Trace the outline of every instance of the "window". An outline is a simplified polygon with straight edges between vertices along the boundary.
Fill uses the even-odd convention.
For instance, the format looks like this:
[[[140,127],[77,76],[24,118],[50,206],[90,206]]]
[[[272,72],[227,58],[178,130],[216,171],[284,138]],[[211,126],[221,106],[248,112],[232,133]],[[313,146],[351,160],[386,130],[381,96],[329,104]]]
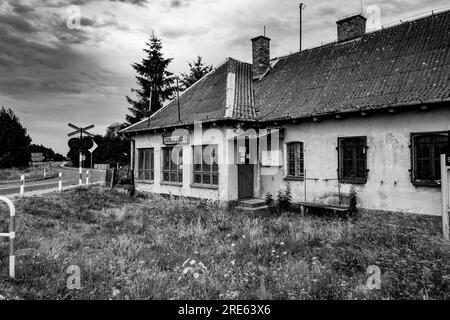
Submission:
[[[304,147],[302,142],[287,143],[287,178],[297,178],[304,179]]]
[[[162,149],[163,153],[163,161],[162,180],[165,182],[182,183],[183,179],[182,160],[183,155],[183,151],[181,147],[167,147]]]
[[[366,183],[367,179],[367,154],[366,137],[354,137],[350,138],[338,138],[339,166],[339,180],[344,183]]]
[[[148,180],[153,181],[154,179],[154,150],[153,148],[151,148],[146,149],[138,149],[138,166],[137,179],[142,180]]]
[[[412,134],[412,181],[414,184],[425,185],[438,185],[438,181],[441,179],[440,164],[440,155],[447,153],[449,141],[448,133],[429,133],[427,134]]]
[[[217,145],[206,145],[204,146],[194,146],[194,154],[193,177],[193,183],[205,185],[218,186],[218,182],[219,178],[218,170],[217,149],[218,149]]]

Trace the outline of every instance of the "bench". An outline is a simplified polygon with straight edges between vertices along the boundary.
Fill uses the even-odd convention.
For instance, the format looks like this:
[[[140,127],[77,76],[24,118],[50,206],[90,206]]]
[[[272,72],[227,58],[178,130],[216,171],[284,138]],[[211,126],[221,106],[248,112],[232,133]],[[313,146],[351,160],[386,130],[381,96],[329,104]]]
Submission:
[[[336,206],[314,203],[309,203],[301,202],[303,203],[299,203],[295,204],[300,208],[302,214],[306,214],[311,212],[311,211],[317,214],[318,213],[322,215],[325,213],[326,214],[330,214],[334,216],[336,216],[347,217],[349,213],[349,209],[348,207]]]

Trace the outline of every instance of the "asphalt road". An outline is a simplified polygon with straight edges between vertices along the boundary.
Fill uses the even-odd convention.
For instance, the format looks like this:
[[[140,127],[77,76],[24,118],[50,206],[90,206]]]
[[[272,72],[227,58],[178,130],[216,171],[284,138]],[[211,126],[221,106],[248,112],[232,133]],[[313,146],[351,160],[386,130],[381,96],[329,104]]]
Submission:
[[[48,189],[57,188],[59,179],[58,177],[39,181],[29,182],[25,182],[25,193],[31,191],[35,191]],[[78,185],[79,181],[79,177],[78,168],[66,168],[59,166],[53,170],[57,172],[62,172],[63,176],[63,186],[69,186]],[[86,182],[86,171],[89,170],[90,172],[90,182],[94,182],[105,181],[105,171],[101,170],[83,169],[83,184],[87,183]],[[20,192],[20,183],[13,183],[9,184],[0,184],[0,195],[5,195],[16,194]]]

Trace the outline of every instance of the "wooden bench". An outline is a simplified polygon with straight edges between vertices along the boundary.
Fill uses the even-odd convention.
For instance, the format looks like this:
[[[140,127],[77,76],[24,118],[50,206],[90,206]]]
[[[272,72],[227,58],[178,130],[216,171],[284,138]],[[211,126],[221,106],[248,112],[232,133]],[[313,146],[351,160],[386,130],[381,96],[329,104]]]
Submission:
[[[301,202],[303,203],[299,203],[295,204],[300,208],[302,214],[306,214],[312,211],[315,213],[321,213],[319,214],[327,213],[331,214],[334,216],[339,216],[344,217],[348,216],[349,212],[349,208],[347,207],[338,206],[334,206],[323,204],[311,203],[307,203]]]

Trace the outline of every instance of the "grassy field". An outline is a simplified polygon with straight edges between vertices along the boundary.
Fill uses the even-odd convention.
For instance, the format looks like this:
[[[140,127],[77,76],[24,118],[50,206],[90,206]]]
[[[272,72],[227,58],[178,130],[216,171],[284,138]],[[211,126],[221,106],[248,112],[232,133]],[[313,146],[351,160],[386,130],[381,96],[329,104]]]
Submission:
[[[42,166],[40,167],[34,167],[20,168],[0,169],[0,181],[11,181],[20,180],[21,175],[25,175],[25,179],[29,179],[44,178],[44,167]],[[47,177],[56,177],[57,173],[49,166],[45,166],[47,171]]]
[[[113,191],[97,189],[79,189],[58,195],[25,199],[18,202],[17,261],[17,281],[7,280],[7,251],[5,242],[0,252],[0,296],[9,299],[446,299],[450,298],[450,246],[441,241],[437,227],[424,217],[387,214],[362,214],[357,221],[334,220],[286,213],[280,216],[253,218],[238,212],[227,212],[214,203],[173,200],[140,195],[134,199]],[[378,265],[381,270],[381,290],[369,291],[365,285],[368,277],[366,270],[369,265]],[[81,268],[81,290],[68,290],[66,270],[72,264]],[[7,212],[2,209],[2,220]]]

